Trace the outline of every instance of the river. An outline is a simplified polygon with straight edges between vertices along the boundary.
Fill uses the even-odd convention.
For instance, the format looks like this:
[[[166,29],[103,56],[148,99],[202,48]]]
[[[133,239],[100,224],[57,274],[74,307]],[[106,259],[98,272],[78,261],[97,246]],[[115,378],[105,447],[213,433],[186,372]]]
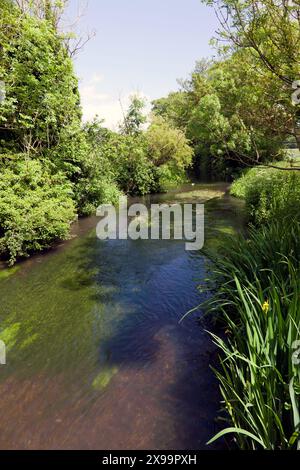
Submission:
[[[209,366],[216,354],[214,345],[199,320],[202,311],[195,312],[179,323],[184,314],[207,298],[208,293],[199,291],[197,285],[204,284],[210,269],[210,263],[203,253],[185,251],[184,241],[150,241],[144,240],[100,241],[95,236],[96,218],[91,217],[77,221],[72,230],[72,239],[42,254],[33,256],[10,270],[0,270],[0,339],[4,340],[7,347],[7,365],[0,365],[0,449],[179,449],[205,449],[207,442],[217,430],[216,417],[220,408],[218,387]],[[206,245],[214,247],[225,233],[233,232],[241,226],[240,203],[224,193],[227,185],[215,184],[186,186],[170,193],[139,199],[144,202],[196,202],[211,199],[205,203]]]

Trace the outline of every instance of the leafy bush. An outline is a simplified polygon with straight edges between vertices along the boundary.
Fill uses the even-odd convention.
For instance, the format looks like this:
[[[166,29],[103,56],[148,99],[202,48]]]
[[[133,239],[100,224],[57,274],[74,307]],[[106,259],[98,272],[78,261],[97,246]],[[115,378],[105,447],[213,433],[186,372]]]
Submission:
[[[1,152],[12,145],[19,151],[39,151],[44,148],[52,148],[61,140],[61,133],[65,128],[75,122],[79,123],[81,118],[81,110],[79,104],[78,80],[75,75],[72,60],[66,49],[63,34],[59,33],[51,21],[34,14],[23,14],[16,2],[9,0],[2,0],[0,14],[0,79],[6,83],[6,100],[0,107],[0,140]]]
[[[155,167],[149,159],[147,152],[147,143],[143,134],[132,135],[123,135],[112,133],[108,136],[107,141],[101,146],[101,153],[105,156],[106,160],[110,161],[113,169],[114,179],[122,191],[132,195],[139,194],[143,195],[152,192],[155,188]]]
[[[295,171],[280,170],[268,168],[252,168],[246,172],[243,176],[234,182],[231,189],[231,195],[245,199],[247,209],[252,220],[258,224],[263,224],[275,219],[282,220],[283,218],[297,216],[300,214],[300,174]]]
[[[74,192],[74,198],[78,214],[86,216],[94,213],[99,204],[104,203],[115,203],[122,193],[117,184],[116,177],[116,172],[113,166],[113,161],[111,157],[111,152],[107,151],[107,143],[113,133],[102,127],[100,122],[95,120],[80,127],[75,122],[73,126],[66,127],[61,134],[61,141],[54,149],[44,150],[43,156],[50,160],[53,167],[53,171],[61,170],[73,184]]]
[[[179,185],[183,183],[187,180],[186,172],[184,170],[180,169],[176,165],[168,163],[170,164],[165,164],[161,166],[156,169],[157,185],[159,191],[166,191],[171,188]]]
[[[193,149],[190,147],[189,142],[183,131],[174,127],[165,119],[157,115],[153,120],[151,125],[146,133],[146,137],[148,146],[148,154],[150,159],[157,168],[158,184],[160,189],[176,184],[181,183],[185,178],[185,170],[191,165],[193,156]]]
[[[92,179],[84,178],[80,179],[74,189],[75,197],[77,201],[79,214],[83,216],[94,214],[97,207],[101,204],[117,204],[119,200],[123,193],[119,189],[115,183],[111,181],[106,181],[102,179],[97,179],[94,174]]]
[[[33,251],[38,251],[49,246],[56,240],[68,238],[70,224],[75,217],[75,208],[72,198],[72,190],[70,184],[61,173],[53,175],[39,162],[29,159],[24,156],[16,156],[16,161],[0,169],[0,253],[7,256],[12,266],[18,257],[26,256]]]
[[[226,410],[228,414],[229,427],[217,435],[211,442],[217,438],[232,432],[240,449],[283,449],[300,448],[300,408],[299,404],[300,386],[300,369],[293,357],[296,352],[295,346],[300,338],[300,220],[291,220],[287,225],[278,220],[257,230],[251,229],[248,240],[241,236],[229,240],[224,246],[220,257],[214,259],[215,265],[214,270],[218,291],[209,302],[208,311],[218,313],[224,322],[227,339],[213,335],[215,342],[221,350],[221,369],[215,372],[219,380]]]

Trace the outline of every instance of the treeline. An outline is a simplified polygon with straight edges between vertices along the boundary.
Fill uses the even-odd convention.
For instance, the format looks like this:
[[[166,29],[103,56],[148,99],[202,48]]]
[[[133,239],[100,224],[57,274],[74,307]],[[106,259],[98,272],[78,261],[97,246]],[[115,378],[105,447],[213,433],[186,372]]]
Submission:
[[[194,167],[198,175],[213,175],[222,177],[234,175],[236,170],[243,167],[282,159],[284,152],[284,142],[296,143],[296,109],[293,105],[291,98],[293,90],[291,86],[282,87],[280,81],[276,80],[270,72],[261,70],[251,52],[246,49],[241,49],[218,61],[212,62],[203,60],[199,62],[189,78],[182,81],[180,90],[154,102],[154,112],[183,130],[195,150]]]
[[[64,2],[31,0],[16,1],[10,0],[1,0],[0,21],[0,81],[3,87],[0,108],[0,253],[11,265],[20,257],[48,246],[56,240],[68,237],[70,225],[77,215],[92,214],[100,203],[115,202],[120,194],[144,194],[154,191],[160,191],[170,184],[177,183],[185,178],[185,170],[191,164],[193,152],[184,133],[162,118],[154,116],[147,131],[143,131],[144,118],[142,101],[134,96],[118,134],[104,128],[101,122],[83,123],[77,79],[74,72],[70,51],[70,35],[61,33],[59,24]]]
[[[236,169],[245,166],[251,166],[282,158],[284,143],[300,146],[300,43],[299,2],[293,2],[268,0],[262,1],[208,0],[203,2],[214,6],[220,20],[220,29],[215,40],[219,56],[218,60],[198,62],[189,79],[180,81],[180,89],[167,97],[157,100],[154,104],[155,113],[165,118],[184,131],[195,150],[194,166],[198,174],[212,173],[218,176],[234,174]]]

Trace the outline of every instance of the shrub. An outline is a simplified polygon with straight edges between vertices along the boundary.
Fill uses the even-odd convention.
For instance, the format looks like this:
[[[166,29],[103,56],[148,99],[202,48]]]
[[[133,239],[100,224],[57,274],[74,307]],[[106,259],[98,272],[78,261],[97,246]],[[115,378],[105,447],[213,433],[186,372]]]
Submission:
[[[159,191],[165,191],[171,188],[179,185],[183,183],[187,180],[186,172],[182,169],[180,170],[176,165],[168,163],[170,164],[165,164],[161,166],[156,169],[157,183],[157,187]]]
[[[133,135],[135,136],[123,135],[112,133],[102,147],[101,152],[111,163],[114,170],[114,179],[117,183],[120,189],[127,194],[136,195],[143,195],[152,192],[155,188],[155,167],[149,159],[147,153],[147,143],[143,134]]]
[[[185,179],[185,170],[191,166],[194,150],[189,146],[189,141],[186,137],[183,131],[172,126],[165,118],[155,116],[146,134],[149,158],[157,168],[158,184],[160,189],[180,183]]]
[[[101,122],[95,120],[82,126],[75,125],[64,129],[60,143],[56,148],[44,151],[43,155],[50,161],[53,166],[53,171],[59,170],[65,174],[69,181],[73,184],[74,194],[74,198],[78,214],[86,216],[95,213],[97,207],[102,203],[113,203],[117,202],[119,197],[122,193],[117,186],[115,171],[112,165],[111,153],[107,151],[106,144],[112,133],[101,126]]]
[[[250,217],[254,223],[259,224],[267,223],[275,219],[280,220],[287,217],[297,217],[300,213],[300,174],[295,171],[280,170],[267,168],[253,168],[247,171],[244,175],[233,183],[231,190],[232,195],[245,199],[248,212]]]
[[[94,174],[91,179],[87,178],[83,178],[79,180],[74,190],[78,208],[79,214],[83,216],[93,215],[100,204],[117,204],[123,193],[119,189],[115,183],[111,181],[106,181],[102,179],[97,179]]]
[[[32,251],[39,251],[49,246],[56,240],[68,238],[70,224],[75,217],[75,208],[72,198],[72,190],[71,185],[60,172],[53,175],[40,162],[29,159],[24,156],[16,156],[12,163],[0,169],[1,176],[0,185],[0,253],[8,259],[11,265],[20,257],[26,256]]]

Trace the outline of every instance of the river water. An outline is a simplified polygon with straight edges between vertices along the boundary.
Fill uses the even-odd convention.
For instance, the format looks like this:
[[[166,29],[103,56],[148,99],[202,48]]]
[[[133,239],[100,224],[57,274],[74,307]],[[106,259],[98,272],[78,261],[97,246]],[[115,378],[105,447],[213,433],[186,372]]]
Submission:
[[[195,312],[179,323],[185,313],[207,298],[207,294],[196,289],[209,276],[210,262],[201,252],[186,252],[183,241],[99,241],[95,234],[97,219],[93,217],[80,220],[74,225],[72,239],[43,254],[34,256],[10,270],[0,270],[0,337],[7,345],[7,364],[0,367],[0,449],[179,449],[202,449],[218,428],[215,419],[218,413],[220,398],[217,385],[209,366],[216,354],[214,346],[199,319],[201,311]],[[188,186],[167,194],[140,199],[141,202],[198,202],[211,199],[205,203],[206,245],[212,247],[218,244],[223,235],[234,231],[241,226],[240,203],[224,193],[227,185],[216,184]]]

